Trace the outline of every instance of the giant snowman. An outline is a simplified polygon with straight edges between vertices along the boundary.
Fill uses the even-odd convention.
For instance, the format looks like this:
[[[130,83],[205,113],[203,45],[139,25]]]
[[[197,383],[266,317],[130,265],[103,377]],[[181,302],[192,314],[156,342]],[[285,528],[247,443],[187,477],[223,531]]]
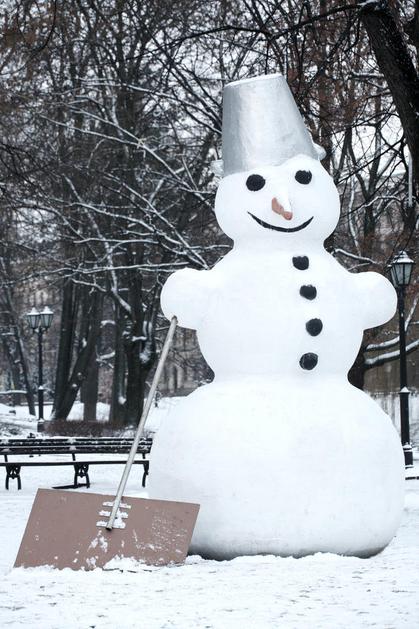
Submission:
[[[398,436],[388,416],[366,394],[350,385],[346,377],[359,349],[364,330],[385,323],[395,314],[396,294],[390,283],[376,272],[348,273],[323,247],[324,240],[334,230],[339,216],[339,199],[335,184],[319,162],[319,153],[303,123],[285,79],[277,74],[229,83],[224,90],[223,117],[223,176],[216,195],[215,210],[220,227],[234,240],[234,247],[211,271],[180,270],[169,277],[162,291],[161,306],[167,319],[177,315],[180,326],[196,330],[203,355],[215,374],[214,381],[181,400],[156,435],[151,457],[149,488],[150,497],[199,503],[201,507],[190,551],[209,558],[223,559],[263,553],[298,557],[320,551],[368,557],[382,550],[393,537],[400,522],[403,498],[403,455]]]

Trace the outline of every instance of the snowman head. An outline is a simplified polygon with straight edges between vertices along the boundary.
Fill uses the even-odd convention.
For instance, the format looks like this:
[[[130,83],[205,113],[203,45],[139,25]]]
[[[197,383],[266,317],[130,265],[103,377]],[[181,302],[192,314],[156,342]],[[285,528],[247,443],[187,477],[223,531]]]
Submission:
[[[293,247],[300,242],[322,242],[333,231],[339,216],[339,201],[337,191],[331,178],[320,164],[319,155],[306,128],[287,83],[282,75],[274,74],[236,81],[225,86],[223,99],[222,166],[224,177],[221,182],[216,197],[215,212],[221,228],[238,244],[263,247],[270,243],[276,248]]]
[[[300,243],[322,243],[333,231],[339,218],[339,196],[333,181],[318,160],[302,153],[287,160],[279,166],[263,166],[246,171],[232,174],[223,178],[218,188],[215,204],[215,211],[219,225],[227,235],[240,245],[259,246],[271,245],[277,249],[294,247]]]

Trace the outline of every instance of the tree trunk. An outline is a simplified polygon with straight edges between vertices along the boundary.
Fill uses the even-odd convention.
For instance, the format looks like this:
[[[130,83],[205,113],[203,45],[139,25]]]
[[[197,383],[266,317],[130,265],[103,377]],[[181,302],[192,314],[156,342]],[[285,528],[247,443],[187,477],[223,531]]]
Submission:
[[[20,369],[19,368],[19,363],[16,358],[16,348],[14,348],[10,342],[10,339],[6,338],[6,334],[2,332],[2,344],[4,353],[7,359],[8,367],[8,373],[10,380],[9,390],[21,390],[22,386]],[[17,393],[10,393],[10,400],[12,405],[20,406],[21,402],[21,394]],[[12,339],[15,340],[14,334]],[[30,414],[33,414],[30,410]]]
[[[419,181],[419,126],[418,122],[419,110],[419,77],[412,60],[396,17],[388,1],[378,1],[363,4],[360,13],[362,22],[366,30],[379,67],[385,78],[401,121],[407,144],[409,148],[412,158],[414,177],[417,185]],[[416,217],[414,209],[412,207],[410,214],[406,219],[406,228],[413,229]]]
[[[125,344],[125,351],[127,367],[126,401],[125,410],[125,421],[126,425],[137,425],[142,413],[144,401],[144,395],[145,375],[139,359],[139,342],[132,342],[130,341]]]
[[[95,347],[91,355],[88,367],[86,377],[81,386],[81,401],[84,405],[83,410],[83,420],[86,422],[95,422],[97,419],[97,406],[99,387],[99,367],[97,357],[100,353],[101,335],[102,329],[100,325]],[[98,314],[99,319],[101,322],[103,312],[101,310]]]
[[[87,374],[85,379],[82,384],[81,391],[81,401],[83,404],[83,422],[95,422],[97,419],[97,407],[99,384],[99,371],[96,356],[96,352],[93,351],[89,365],[87,369]]]
[[[353,365],[349,371],[348,375],[348,379],[350,383],[357,388],[364,390],[366,369],[365,362],[365,348],[364,343],[361,347]]]
[[[96,342],[101,326],[102,295],[97,292],[86,291],[83,301],[83,305],[81,314],[82,318],[82,327],[79,351],[70,376],[62,395],[57,401],[57,405],[52,416],[53,419],[63,420],[67,418],[76,399],[80,388],[87,375],[89,365],[96,346]]]
[[[115,305],[115,331],[114,352],[115,350],[111,400],[109,422],[116,427],[124,425],[125,416],[125,401],[126,397],[125,382],[125,355],[123,343],[123,336],[124,322],[120,314],[120,309]]]
[[[15,312],[13,296],[9,288],[4,286],[2,295],[4,302],[2,306],[6,311],[8,319],[8,323],[14,331],[14,339],[15,347],[13,352],[9,346],[7,354],[11,365],[11,370],[13,374],[13,381],[15,386],[21,387],[22,381],[26,391],[26,396],[29,413],[35,416],[35,401],[29,374],[29,366],[26,352],[20,331],[19,324],[19,318]],[[16,368],[19,373],[18,376],[16,372]]]
[[[56,412],[64,396],[69,379],[73,355],[75,335],[77,323],[77,315],[79,303],[78,292],[78,287],[70,280],[66,280],[63,288],[62,309],[60,330],[59,347],[57,359],[55,387],[53,405],[51,418],[58,416]]]

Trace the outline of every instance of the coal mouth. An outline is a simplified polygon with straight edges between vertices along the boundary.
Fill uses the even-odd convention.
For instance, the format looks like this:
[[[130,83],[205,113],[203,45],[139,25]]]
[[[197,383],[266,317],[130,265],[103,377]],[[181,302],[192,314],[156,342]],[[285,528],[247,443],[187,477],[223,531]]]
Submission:
[[[270,229],[276,231],[290,233],[299,231],[303,229],[309,225],[312,221],[314,217],[313,216],[302,224],[295,227],[286,228],[272,225],[253,215],[252,213],[248,212],[248,213],[258,224],[267,229]]]

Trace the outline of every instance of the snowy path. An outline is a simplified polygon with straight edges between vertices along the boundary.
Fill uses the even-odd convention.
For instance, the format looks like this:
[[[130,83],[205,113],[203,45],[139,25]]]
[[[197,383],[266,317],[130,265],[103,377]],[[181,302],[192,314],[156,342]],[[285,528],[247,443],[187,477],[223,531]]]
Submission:
[[[5,628],[56,629],[122,629],[134,627],[152,629],[265,629],[341,629],[368,627],[380,629],[417,629],[419,625],[419,481],[407,481],[406,506],[403,523],[397,536],[386,550],[375,558],[364,560],[327,555],[318,555],[297,560],[268,557],[241,558],[228,562],[204,561],[197,557],[190,557],[185,566],[159,569],[141,568],[138,572],[98,571],[88,573],[42,569],[11,570],[37,485],[49,487],[53,484],[68,481],[69,470],[55,468],[23,469],[23,490],[0,491],[0,626]],[[119,468],[105,470],[98,467],[92,469],[92,490],[112,493],[120,472]],[[127,494],[140,495],[138,474],[131,479]]]

